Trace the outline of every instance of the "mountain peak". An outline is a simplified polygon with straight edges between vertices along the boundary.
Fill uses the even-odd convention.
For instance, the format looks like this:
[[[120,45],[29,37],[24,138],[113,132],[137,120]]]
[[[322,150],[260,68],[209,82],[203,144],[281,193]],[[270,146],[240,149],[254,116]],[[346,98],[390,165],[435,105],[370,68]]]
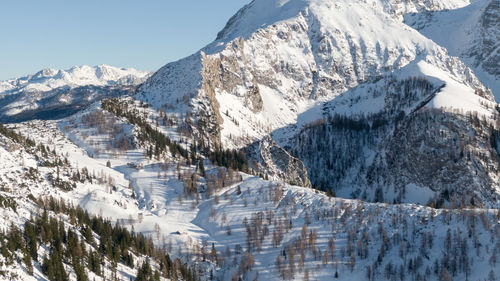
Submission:
[[[51,68],[46,68],[36,73],[33,77],[41,78],[46,77],[53,76],[57,74],[58,72],[59,71]]]
[[[307,7],[309,3],[316,0],[272,0],[268,1],[264,0],[254,0],[238,11],[227,23],[223,30],[220,31],[217,36],[217,40],[230,40],[235,37],[237,37],[236,33],[238,33],[245,37],[255,30],[275,23],[279,21],[288,19],[297,15]]]

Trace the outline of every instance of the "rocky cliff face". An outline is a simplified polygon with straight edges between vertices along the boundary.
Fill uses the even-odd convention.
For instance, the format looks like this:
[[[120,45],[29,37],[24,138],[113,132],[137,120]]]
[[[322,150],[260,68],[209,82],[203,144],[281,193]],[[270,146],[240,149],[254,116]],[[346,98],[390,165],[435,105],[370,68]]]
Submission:
[[[293,156],[288,152],[279,146],[272,138],[268,136],[247,148],[248,156],[250,160],[251,168],[266,178],[274,178],[283,180],[291,184],[306,187],[312,187],[311,183],[308,176],[308,172],[305,166],[301,160]]]
[[[386,166],[380,164],[372,173],[374,180],[381,180],[381,172],[376,170],[380,167],[387,170],[384,174],[391,175],[392,181],[403,200],[411,200],[404,192],[404,187],[410,184],[428,188],[435,193],[432,200],[438,199],[450,201],[456,206],[485,206],[497,208],[500,197],[497,187],[499,183],[498,176],[500,160],[497,150],[492,144],[496,130],[473,114],[464,118],[460,115],[438,112],[420,112],[406,119],[395,131],[393,136],[386,141],[387,152],[379,154],[385,159]],[[425,126],[426,130],[421,129]]]
[[[496,0],[491,0],[489,5],[487,5],[481,18],[481,39],[478,43],[477,49],[479,50],[476,55],[476,66],[481,65],[485,71],[494,76],[498,80],[500,80],[500,5],[500,1]]]

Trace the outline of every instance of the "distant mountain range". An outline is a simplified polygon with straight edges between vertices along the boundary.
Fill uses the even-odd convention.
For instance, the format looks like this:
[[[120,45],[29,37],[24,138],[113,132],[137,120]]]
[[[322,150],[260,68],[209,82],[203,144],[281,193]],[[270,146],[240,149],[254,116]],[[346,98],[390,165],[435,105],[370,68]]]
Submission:
[[[44,69],[35,74],[20,78],[0,82],[0,121],[8,122],[28,120],[35,118],[59,118],[68,115],[105,96],[120,96],[134,91],[136,86],[142,83],[149,77],[150,73],[136,70],[132,68],[122,69],[106,65],[92,67],[84,65],[65,70]]]

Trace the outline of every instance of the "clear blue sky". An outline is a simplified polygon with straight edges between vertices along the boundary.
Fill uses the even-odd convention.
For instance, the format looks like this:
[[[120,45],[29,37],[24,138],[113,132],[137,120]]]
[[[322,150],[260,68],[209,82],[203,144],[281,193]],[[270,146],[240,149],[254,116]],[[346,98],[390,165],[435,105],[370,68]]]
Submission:
[[[155,70],[167,63],[193,53],[214,40],[218,31],[223,28],[228,19],[240,8],[251,0],[35,0],[1,0],[0,5],[0,80],[23,76],[45,68],[65,69],[77,65],[85,64],[90,65],[107,64],[119,67],[133,67],[143,70]]]

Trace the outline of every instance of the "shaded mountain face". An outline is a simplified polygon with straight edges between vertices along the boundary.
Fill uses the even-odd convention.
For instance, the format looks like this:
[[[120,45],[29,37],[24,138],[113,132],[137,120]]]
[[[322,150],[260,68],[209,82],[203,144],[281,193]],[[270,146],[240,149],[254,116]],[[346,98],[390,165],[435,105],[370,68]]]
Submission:
[[[470,9],[469,1],[317,1],[313,0],[265,1],[256,0],[241,9],[218,35],[216,41],[191,56],[163,67],[141,86],[135,97],[173,114],[187,114],[194,116],[193,131],[210,142],[214,147],[245,148],[256,164],[254,168],[270,176],[292,181],[283,171],[301,175],[293,178],[302,182],[305,174],[289,167],[274,167],[273,162],[264,160],[276,158],[267,147],[271,135],[276,145],[289,151],[290,159],[278,163],[293,163],[298,158],[304,162],[311,184],[321,189],[330,188],[346,196],[376,200],[375,194],[381,188],[388,201],[419,202],[441,196],[443,192],[463,195],[476,188],[482,190],[475,200],[461,196],[464,201],[496,204],[499,192],[495,171],[487,168],[497,163],[494,146],[488,146],[485,152],[480,144],[489,144],[496,131],[487,129],[498,114],[491,90],[483,85],[470,68],[460,58],[450,56],[446,44],[440,45],[407,24],[409,15],[413,17]],[[349,128],[334,129],[336,125],[327,121],[340,118],[365,124],[368,128],[364,134]],[[467,125],[475,113],[480,120],[481,141],[464,140],[471,130]],[[426,130],[441,130],[442,123],[462,124],[449,127],[454,142],[448,142],[444,133],[431,138],[422,133]],[[466,161],[457,163],[457,146],[462,156],[468,148],[477,157],[486,153],[480,164]],[[487,12],[477,18],[477,23],[490,29],[495,26],[495,13]],[[405,194],[408,186],[427,191],[424,199]],[[311,122],[316,124],[325,122],[326,133],[320,134],[311,128]],[[491,36],[479,44],[492,52],[490,46],[499,40]],[[387,124],[376,130],[372,128],[374,120]],[[498,63],[494,56],[488,56],[488,65]],[[453,178],[454,173],[460,173],[469,180]],[[311,143],[323,143],[320,151]],[[440,160],[431,161],[435,150]],[[428,26],[440,28],[428,20]],[[418,78],[419,83],[411,82],[413,77]],[[395,172],[396,166],[404,170]],[[432,118],[422,117],[432,113]],[[329,150],[331,159],[326,158]]]
[[[130,69],[121,69],[105,65],[93,67],[85,66],[71,68],[67,70],[44,69],[36,74],[17,79],[0,82],[0,122],[17,122],[35,119],[56,119],[70,115],[104,97],[114,97],[134,93],[137,85],[141,83],[148,77],[149,73]]]

